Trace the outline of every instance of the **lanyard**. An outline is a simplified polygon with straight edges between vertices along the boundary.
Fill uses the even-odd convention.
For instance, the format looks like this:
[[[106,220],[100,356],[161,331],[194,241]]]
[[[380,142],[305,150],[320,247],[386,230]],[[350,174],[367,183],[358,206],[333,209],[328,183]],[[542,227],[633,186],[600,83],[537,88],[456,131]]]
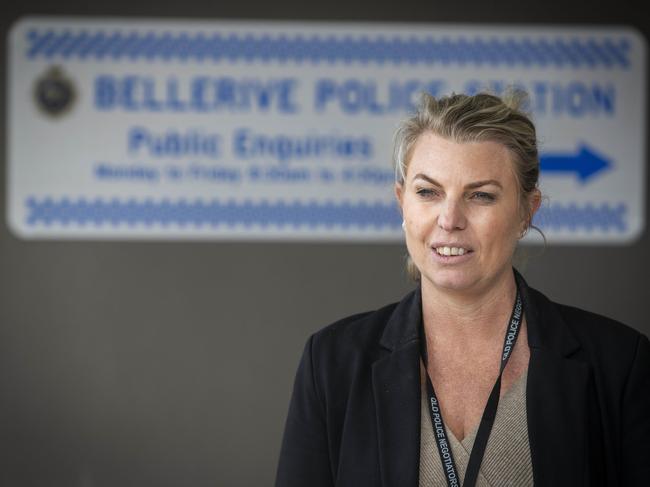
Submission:
[[[522,319],[523,305],[518,289],[516,299],[505,336],[499,375],[488,398],[479,426],[470,456],[463,483],[463,487],[474,487],[476,483],[489,436],[494,422],[499,401],[502,375],[517,339]],[[447,479],[448,487],[460,487],[460,481],[454,461],[451,448],[448,442],[445,428],[438,400],[427,371],[427,388],[432,424],[444,472]],[[422,329],[421,338],[421,353],[426,372],[427,355],[426,337]]]

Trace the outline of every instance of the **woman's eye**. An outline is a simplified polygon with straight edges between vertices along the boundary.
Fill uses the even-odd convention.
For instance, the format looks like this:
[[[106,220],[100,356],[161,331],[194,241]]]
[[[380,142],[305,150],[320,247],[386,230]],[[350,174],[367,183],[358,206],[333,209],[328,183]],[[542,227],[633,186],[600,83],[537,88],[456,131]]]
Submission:
[[[472,194],[472,198],[480,201],[487,202],[492,202],[496,200],[496,198],[494,194],[483,192],[477,192]]]
[[[416,190],[416,194],[417,194],[422,197],[432,197],[437,195],[438,193],[436,190],[428,188],[421,188]]]

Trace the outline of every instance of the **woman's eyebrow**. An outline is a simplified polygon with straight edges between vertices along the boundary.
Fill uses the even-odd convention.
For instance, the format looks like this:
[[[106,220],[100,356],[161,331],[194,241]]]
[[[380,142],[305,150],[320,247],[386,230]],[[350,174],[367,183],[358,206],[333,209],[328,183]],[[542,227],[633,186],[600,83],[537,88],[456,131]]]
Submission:
[[[486,180],[481,180],[467,184],[465,187],[467,189],[475,189],[484,186],[488,185],[492,185],[496,186],[501,189],[503,189],[502,184],[498,180],[492,179],[488,179]],[[424,180],[430,183],[439,187],[444,187],[439,182],[423,173],[417,173],[413,178],[414,181],[420,179]]]
[[[442,185],[434,179],[430,177],[423,173],[417,173],[413,178],[413,180],[421,179],[426,181],[432,184],[437,186],[442,187]]]
[[[489,179],[487,180],[483,180],[470,183],[465,186],[468,189],[475,189],[484,186],[488,185],[492,185],[496,186],[501,189],[503,189],[503,187],[499,181],[493,179]]]

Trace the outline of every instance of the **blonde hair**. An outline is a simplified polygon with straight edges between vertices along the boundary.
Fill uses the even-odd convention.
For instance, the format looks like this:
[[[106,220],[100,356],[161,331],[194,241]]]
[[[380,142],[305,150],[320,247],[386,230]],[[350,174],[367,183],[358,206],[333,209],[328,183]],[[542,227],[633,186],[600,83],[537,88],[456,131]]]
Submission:
[[[484,92],[473,95],[457,94],[436,98],[426,93],[422,94],[420,102],[414,114],[402,121],[395,132],[393,159],[395,171],[395,179],[398,184],[404,183],[411,155],[416,142],[423,133],[430,132],[459,143],[488,141],[500,143],[508,149],[513,156],[515,176],[517,180],[522,213],[526,218],[526,230],[532,226],[532,214],[530,214],[529,197],[538,190],[539,164],[536,129],[529,115],[522,108],[528,101],[528,94],[522,90],[512,88],[508,90],[501,97]],[[419,279],[420,272],[408,256],[407,267],[408,274],[415,279]]]

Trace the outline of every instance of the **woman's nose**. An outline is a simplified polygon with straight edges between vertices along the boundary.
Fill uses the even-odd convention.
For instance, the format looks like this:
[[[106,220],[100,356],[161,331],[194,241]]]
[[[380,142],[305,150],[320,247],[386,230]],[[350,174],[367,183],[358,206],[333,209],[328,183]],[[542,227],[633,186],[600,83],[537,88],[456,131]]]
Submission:
[[[441,207],[439,216],[438,217],[438,226],[442,229],[449,232],[464,229],[466,225],[466,220],[462,204],[448,199]]]

